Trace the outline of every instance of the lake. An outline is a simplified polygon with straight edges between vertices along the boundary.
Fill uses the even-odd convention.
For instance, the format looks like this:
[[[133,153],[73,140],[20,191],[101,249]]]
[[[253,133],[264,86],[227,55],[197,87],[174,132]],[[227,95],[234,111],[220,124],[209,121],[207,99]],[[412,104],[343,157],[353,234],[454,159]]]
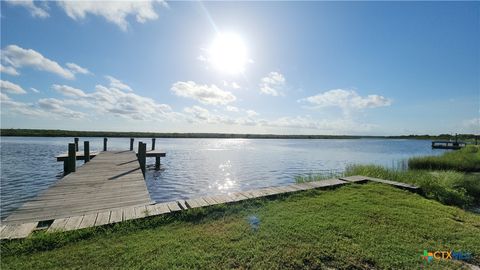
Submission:
[[[276,185],[283,185],[295,182],[295,176],[316,173],[340,172],[349,164],[376,164],[388,167],[394,167],[403,160],[413,156],[442,154],[445,150],[431,150],[431,141],[417,140],[354,139],[328,139],[318,140],[284,139],[156,139],[156,149],[164,150],[168,156],[162,159],[161,171],[154,171],[154,159],[147,158],[148,170],[146,176],[146,182],[152,199],[159,202],[232,192]],[[1,137],[0,147],[1,157],[0,163],[1,177],[0,193],[1,197],[0,212],[2,218],[6,217],[10,212],[60,179],[63,173],[63,162],[56,162],[54,156],[66,152],[68,143],[73,142],[73,138],[5,137]],[[108,138],[108,150],[125,150],[129,148],[130,138]],[[90,141],[91,151],[101,150],[103,146],[103,138],[80,138],[80,150],[84,140]],[[151,138],[136,138],[135,147],[139,140],[147,143],[147,150],[151,147]],[[77,161],[79,167],[84,161]]]

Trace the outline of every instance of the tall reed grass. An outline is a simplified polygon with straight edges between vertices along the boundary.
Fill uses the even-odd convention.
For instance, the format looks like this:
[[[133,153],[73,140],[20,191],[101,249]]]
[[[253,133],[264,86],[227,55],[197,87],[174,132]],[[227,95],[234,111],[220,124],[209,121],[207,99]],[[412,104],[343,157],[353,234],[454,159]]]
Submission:
[[[473,145],[468,145],[468,146],[459,150],[447,152],[442,155],[438,156],[434,156],[416,157],[410,158],[408,162],[408,167],[411,169],[436,170],[452,170],[466,172],[480,172],[480,147]]]

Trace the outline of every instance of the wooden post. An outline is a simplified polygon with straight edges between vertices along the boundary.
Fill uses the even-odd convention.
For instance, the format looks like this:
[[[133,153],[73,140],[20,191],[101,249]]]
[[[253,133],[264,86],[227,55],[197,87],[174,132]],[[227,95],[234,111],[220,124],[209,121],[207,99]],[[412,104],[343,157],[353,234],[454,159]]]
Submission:
[[[80,138],[74,138],[75,148],[75,149],[78,153],[79,149],[79,145],[78,147],[79,139]]]
[[[146,144],[141,142],[139,142],[138,147],[138,158],[140,166],[141,169],[144,176],[145,176],[146,164]]]
[[[89,141],[84,141],[84,162],[86,163],[90,161],[90,154],[89,145]]]
[[[151,149],[154,150],[155,150],[155,143],[156,139],[154,138],[152,138],[152,145]]]
[[[134,142],[134,138],[130,138],[130,151],[133,151]]]
[[[155,156],[155,169],[158,170],[160,169],[160,156]]]
[[[76,157],[75,144],[73,143],[69,143],[68,145],[68,149],[67,168],[67,172],[64,174],[68,174],[76,171]]]
[[[107,151],[107,140],[109,139],[105,138],[104,137],[103,146],[103,151]]]

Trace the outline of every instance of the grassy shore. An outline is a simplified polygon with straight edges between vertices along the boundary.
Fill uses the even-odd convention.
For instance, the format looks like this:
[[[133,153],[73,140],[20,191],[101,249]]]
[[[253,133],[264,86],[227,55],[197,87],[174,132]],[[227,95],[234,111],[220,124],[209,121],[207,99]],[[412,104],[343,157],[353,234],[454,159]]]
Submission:
[[[451,170],[467,172],[480,172],[480,146],[469,145],[468,146],[456,151],[447,152],[440,156],[434,156],[418,157],[410,158],[408,162],[409,168],[413,169],[436,170]]]
[[[262,139],[360,139],[364,138],[375,139],[407,139],[440,140],[449,140],[454,139],[454,136],[448,134],[434,135],[410,135],[388,136],[368,136],[346,135],[290,135],[268,134],[243,134],[221,133],[182,133],[148,132],[126,132],[104,131],[86,131],[64,130],[34,129],[0,129],[0,136],[16,136],[39,137],[145,137],[168,138],[239,138]],[[473,142],[475,137],[475,134],[459,134],[458,139]]]
[[[448,205],[455,205],[460,207],[467,208],[480,205],[480,174],[469,174],[453,171],[438,171],[416,170],[408,170],[404,171],[394,170],[372,165],[353,165],[346,168],[345,175],[361,175],[407,183],[415,185],[420,187],[424,196]]]
[[[289,268],[298,269],[321,269],[326,267],[338,269],[419,269],[424,263],[420,257],[424,250],[456,250],[474,253],[472,264],[480,263],[478,239],[480,232],[480,216],[466,212],[458,208],[446,206],[412,193],[381,184],[351,185],[334,190],[301,192],[293,195],[283,195],[273,200],[259,199],[231,205],[189,210],[183,213],[150,219],[123,223],[107,229],[90,229],[67,233],[39,234],[23,241],[5,242],[1,244],[2,257],[1,269],[23,269],[84,268],[88,269],[115,268],[169,269],[173,268],[206,269],[246,268],[267,269]],[[459,261],[433,261],[428,266],[438,269],[458,269]]]

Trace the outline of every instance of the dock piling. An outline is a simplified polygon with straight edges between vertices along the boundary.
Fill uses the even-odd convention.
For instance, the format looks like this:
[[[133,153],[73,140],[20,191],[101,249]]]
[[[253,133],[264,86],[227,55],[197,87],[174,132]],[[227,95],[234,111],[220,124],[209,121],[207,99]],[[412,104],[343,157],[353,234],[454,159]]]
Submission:
[[[130,151],[133,151],[134,143],[134,138],[130,138]]]
[[[78,147],[79,139],[80,138],[74,138],[75,148],[76,151],[79,151],[79,145]]]
[[[145,176],[146,166],[146,144],[141,142],[139,142],[138,147],[138,158],[141,169],[144,176]]]
[[[84,162],[86,163],[90,161],[90,156],[89,141],[84,141]]]
[[[156,139],[154,138],[152,138],[152,145],[151,150],[155,150],[155,143]]]
[[[106,138],[104,138],[103,143],[103,151],[107,151],[107,143],[108,139]]]
[[[76,171],[76,154],[75,143],[69,143],[68,146],[68,158],[66,162],[67,164],[67,171],[65,171],[65,174],[68,174]]]
[[[158,170],[160,169],[160,156],[155,156],[155,169]]]

